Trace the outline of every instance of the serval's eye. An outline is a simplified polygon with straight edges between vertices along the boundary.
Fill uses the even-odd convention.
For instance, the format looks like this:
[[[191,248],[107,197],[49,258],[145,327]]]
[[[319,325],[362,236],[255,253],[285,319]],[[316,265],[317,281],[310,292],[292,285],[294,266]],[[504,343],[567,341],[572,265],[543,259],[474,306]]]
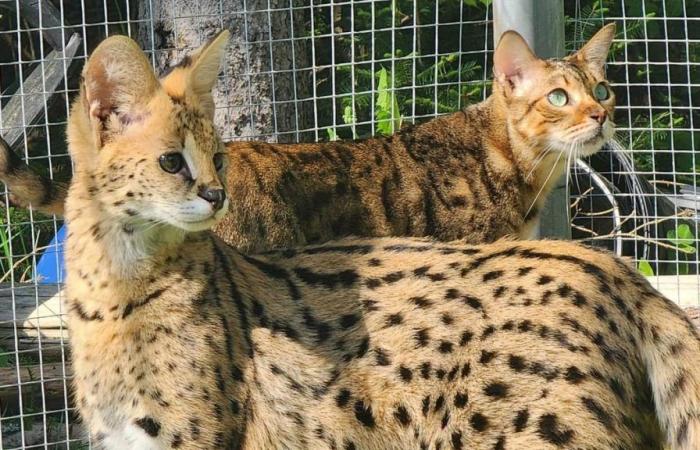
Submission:
[[[547,98],[551,104],[557,107],[561,107],[565,106],[568,102],[568,96],[565,90],[561,89],[555,89],[548,94]]]
[[[184,166],[184,159],[181,153],[174,152],[161,155],[159,159],[159,163],[162,169],[167,172],[173,174],[180,172]]]
[[[222,169],[224,164],[224,153],[216,153],[213,158],[213,162],[216,170],[218,171]]]

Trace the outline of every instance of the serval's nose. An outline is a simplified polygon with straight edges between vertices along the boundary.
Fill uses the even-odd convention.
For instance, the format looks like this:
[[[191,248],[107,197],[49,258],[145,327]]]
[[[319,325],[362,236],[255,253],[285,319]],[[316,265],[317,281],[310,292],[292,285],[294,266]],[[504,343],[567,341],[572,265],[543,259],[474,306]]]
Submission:
[[[226,196],[225,190],[221,188],[210,188],[205,186],[201,186],[198,192],[198,196],[206,200],[212,205],[215,210],[219,210],[223,207]]]

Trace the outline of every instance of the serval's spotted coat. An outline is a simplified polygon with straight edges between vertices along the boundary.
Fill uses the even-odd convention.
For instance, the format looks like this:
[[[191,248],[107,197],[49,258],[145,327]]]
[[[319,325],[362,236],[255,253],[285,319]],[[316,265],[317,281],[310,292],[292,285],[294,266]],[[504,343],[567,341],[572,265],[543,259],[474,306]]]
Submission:
[[[620,449],[661,448],[664,435],[673,449],[696,450],[700,444],[700,339],[684,314],[624,263],[606,254],[565,242],[503,242],[482,246],[394,238],[349,240],[252,256],[240,254],[207,231],[226,207],[203,199],[222,185],[214,162],[222,147],[209,118],[207,95],[217,73],[216,48],[225,42],[225,33],[207,48],[193,74],[182,94],[174,97],[162,88],[137,45],[125,37],[109,38],[96,49],[85,67],[82,93],[74,105],[69,126],[69,143],[77,171],[68,195],[67,290],[77,406],[96,442],[109,449],[325,448],[330,449]],[[161,156],[182,153],[188,166],[173,174],[161,169]]]

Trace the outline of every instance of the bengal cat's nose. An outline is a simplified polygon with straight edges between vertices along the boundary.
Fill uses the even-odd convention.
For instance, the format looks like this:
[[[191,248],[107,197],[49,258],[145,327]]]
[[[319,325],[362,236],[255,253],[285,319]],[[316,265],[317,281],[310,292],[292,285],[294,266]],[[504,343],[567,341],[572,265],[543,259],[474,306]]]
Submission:
[[[226,194],[224,189],[218,188],[213,189],[203,186],[199,188],[198,194],[200,197],[206,200],[211,203],[215,210],[221,209],[223,205],[226,198]]]
[[[595,111],[590,113],[590,117],[594,120],[598,122],[599,124],[603,124],[605,121],[607,117],[607,112],[604,110],[598,110],[600,111]]]

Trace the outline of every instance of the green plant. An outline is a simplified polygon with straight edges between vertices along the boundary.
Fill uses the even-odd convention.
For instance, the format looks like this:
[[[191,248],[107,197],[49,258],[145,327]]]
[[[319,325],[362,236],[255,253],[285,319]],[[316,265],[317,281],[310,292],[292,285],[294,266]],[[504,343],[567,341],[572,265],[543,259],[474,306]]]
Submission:
[[[640,259],[638,263],[638,271],[645,276],[654,276],[654,271],[650,263],[645,259]]]
[[[396,96],[393,90],[393,82],[389,83],[389,78],[388,71],[383,68],[378,71],[377,97],[375,113],[377,125],[377,132],[386,135],[391,135],[395,131],[400,129],[402,120],[398,103]]]
[[[679,224],[675,229],[667,232],[667,238],[676,248],[676,252],[679,261],[676,266],[678,274],[683,275],[689,273],[689,266],[687,262],[680,262],[682,257],[683,261],[687,261],[688,255],[696,254],[695,241],[695,237],[688,224]]]

